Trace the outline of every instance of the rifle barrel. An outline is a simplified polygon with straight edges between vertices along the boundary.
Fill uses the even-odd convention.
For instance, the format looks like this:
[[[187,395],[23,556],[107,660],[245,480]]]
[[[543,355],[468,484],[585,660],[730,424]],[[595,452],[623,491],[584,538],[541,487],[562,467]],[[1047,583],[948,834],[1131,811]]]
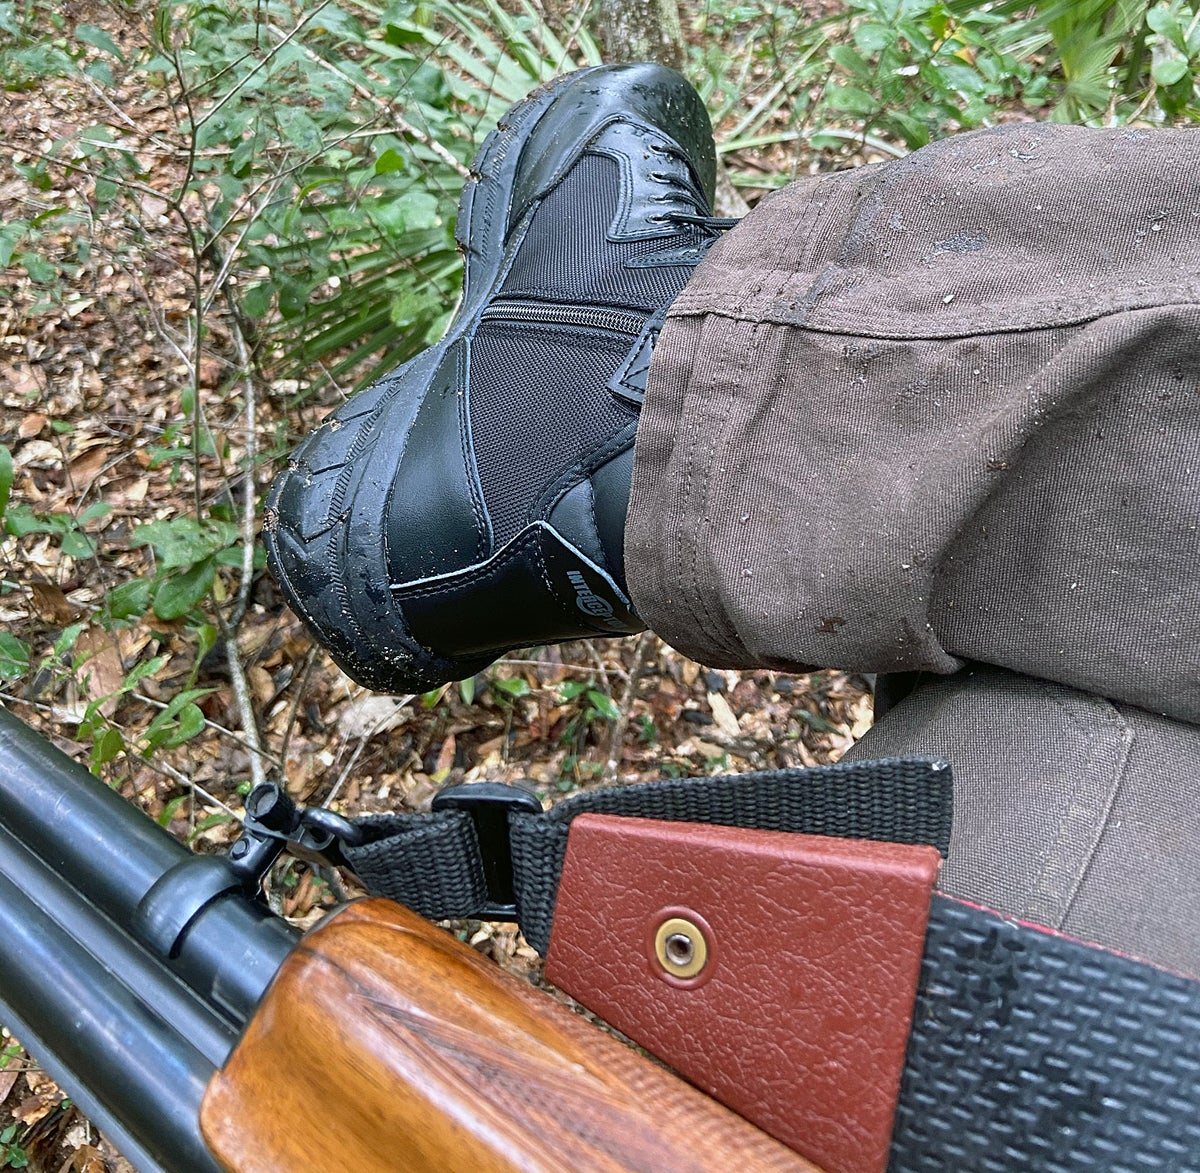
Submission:
[[[238,1026],[203,1001],[185,982],[83,898],[0,827],[0,880],[16,888],[56,929],[104,965],[112,980],[121,983],[150,1007],[213,1066],[221,1066],[238,1038]],[[23,956],[12,953],[6,963],[45,972],[49,963],[34,953]],[[6,996],[9,988],[6,981],[0,979],[0,1001]],[[7,950],[9,938],[0,931]]]
[[[142,1173],[180,1172],[217,1173],[220,1168],[209,1154],[199,1131],[199,1107],[215,1066],[176,1031],[143,997],[153,1002],[154,989],[147,988],[140,997],[61,928],[4,874],[0,876],[0,1018]],[[152,986],[151,971],[145,968],[134,976]]]
[[[7,711],[0,709],[0,823],[23,845],[38,856],[72,887],[87,893],[90,901],[107,914],[118,919],[128,918],[158,877],[187,857],[187,849],[62,752]]]
[[[196,856],[45,739],[0,708],[0,1019],[143,1173],[218,1173],[199,1132],[200,1104],[207,1086],[300,935],[237,886],[226,887],[214,858]]]
[[[201,864],[202,857],[196,857],[162,829],[40,735],[0,707],[0,826],[97,910],[136,938],[139,908],[158,881],[174,868]],[[232,895],[209,902],[172,944],[167,963],[212,1006],[217,1007],[238,1026],[245,1024],[299,935],[257,901]],[[186,899],[188,884],[176,886]],[[144,940],[140,943],[153,948],[156,942]]]

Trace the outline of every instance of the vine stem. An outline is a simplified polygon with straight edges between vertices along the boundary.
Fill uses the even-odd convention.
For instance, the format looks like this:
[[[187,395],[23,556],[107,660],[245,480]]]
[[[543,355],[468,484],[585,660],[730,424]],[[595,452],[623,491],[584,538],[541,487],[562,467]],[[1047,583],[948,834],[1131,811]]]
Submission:
[[[250,690],[238,647],[237,630],[245,613],[253,578],[254,508],[254,464],[256,449],[257,402],[246,344],[234,310],[230,319],[230,331],[238,351],[246,400],[247,427],[241,531],[243,550],[241,573],[232,616],[227,616],[219,603],[215,608],[218,627],[225,647],[226,661],[242,732],[245,738],[251,782],[256,786],[267,782],[266,759]],[[193,423],[192,445],[194,506],[197,518],[202,517],[201,429],[205,425],[199,381],[206,302],[204,294],[206,251],[184,202],[194,180],[199,125],[179,53],[172,45],[170,57],[187,117],[188,155],[185,174],[177,192],[168,201],[183,223],[192,254],[193,320],[189,368]]]
[[[638,685],[652,651],[657,645],[657,638],[651,631],[644,631],[638,639],[633,660],[618,707],[619,714],[612,727],[610,734],[606,772],[614,777],[619,766],[621,754],[631,714],[631,709],[636,696]]]
[[[248,608],[254,573],[256,493],[255,471],[257,459],[257,398],[249,349],[239,322],[237,308],[231,299],[228,326],[237,356],[245,403],[245,434],[243,460],[243,493],[240,523],[242,554],[238,586],[231,612],[227,616],[219,605],[216,609],[219,628],[225,644],[226,658],[240,721],[247,748],[252,782],[256,786],[266,782],[265,762],[271,760],[263,749],[251,694],[238,647],[237,634]]]

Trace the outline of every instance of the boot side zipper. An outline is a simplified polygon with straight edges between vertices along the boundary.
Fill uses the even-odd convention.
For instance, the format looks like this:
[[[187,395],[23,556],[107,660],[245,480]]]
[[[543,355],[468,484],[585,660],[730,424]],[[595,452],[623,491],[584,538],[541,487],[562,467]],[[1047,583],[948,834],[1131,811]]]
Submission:
[[[647,314],[593,306],[569,306],[517,300],[496,300],[480,316],[481,321],[498,320],[550,324],[599,329],[635,336],[641,333]]]

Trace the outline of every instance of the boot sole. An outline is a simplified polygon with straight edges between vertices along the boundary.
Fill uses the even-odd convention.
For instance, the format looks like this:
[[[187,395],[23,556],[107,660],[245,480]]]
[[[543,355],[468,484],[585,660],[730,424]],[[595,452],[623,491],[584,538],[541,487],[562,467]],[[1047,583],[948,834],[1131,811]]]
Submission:
[[[508,267],[505,240],[537,203],[539,194],[557,181],[552,165],[569,166],[578,136],[595,132],[595,120],[586,113],[598,105],[594,82],[612,67],[599,66],[569,74],[535,90],[507,113],[484,141],[470,167],[471,175],[460,197],[455,236],[465,258],[463,294],[459,309],[444,339],[355,396],[297,448],[267,494],[263,532],[269,565],[287,600],[349,676],[374,691],[416,693],[474,675],[503,652],[465,659],[440,656],[414,640],[392,595],[384,532],[390,490],[407,436],[431,380],[447,349],[473,329]],[[534,164],[522,178],[522,203],[513,208],[515,180],[526,147],[536,134],[535,159],[548,158],[546,168]]]

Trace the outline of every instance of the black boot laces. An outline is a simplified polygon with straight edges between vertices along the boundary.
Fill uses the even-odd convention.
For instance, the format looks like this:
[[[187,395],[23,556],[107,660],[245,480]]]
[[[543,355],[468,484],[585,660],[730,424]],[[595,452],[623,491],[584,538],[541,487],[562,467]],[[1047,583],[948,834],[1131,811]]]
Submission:
[[[726,231],[737,225],[741,219],[737,217],[719,217],[711,215],[703,215],[680,212],[666,212],[660,218],[666,222],[682,225],[690,225],[701,229],[709,239],[714,240],[718,238]]]
[[[666,190],[660,195],[651,198],[658,202],[677,206],[649,218],[655,221],[699,229],[702,235],[701,248],[706,249],[726,231],[739,223],[738,218],[717,217],[710,213],[707,200],[693,179],[690,165],[685,154],[672,142],[651,140],[648,145],[656,154],[674,157],[683,167],[664,171],[650,171],[650,179],[665,186]]]

